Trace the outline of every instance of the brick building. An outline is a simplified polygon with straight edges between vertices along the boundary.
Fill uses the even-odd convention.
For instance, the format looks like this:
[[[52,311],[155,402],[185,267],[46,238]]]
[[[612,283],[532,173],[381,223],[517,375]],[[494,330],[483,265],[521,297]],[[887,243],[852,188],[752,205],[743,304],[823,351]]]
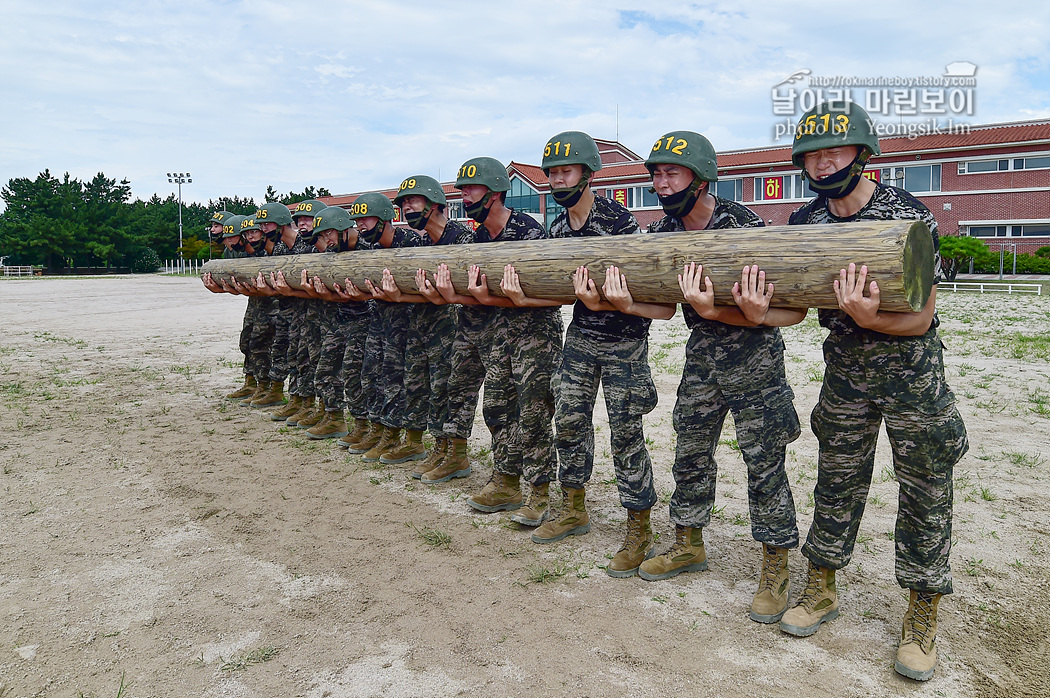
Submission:
[[[996,250],[1005,244],[1007,250],[1030,253],[1050,243],[1050,120],[972,126],[968,133],[883,138],[880,142],[882,154],[871,159],[865,176],[909,190],[934,213],[942,233],[976,236]],[[718,152],[717,195],[745,203],[772,225],[786,224],[790,212],[814,195],[790,160],[790,147],[768,147]],[[663,215],[656,196],[649,191],[650,182],[643,157],[616,142],[596,139],[604,167],[593,180],[593,189],[628,206],[643,227]],[[507,197],[510,207],[530,213],[548,226],[561,209],[548,197],[549,187],[539,166],[513,161],[507,166],[512,185]],[[451,218],[464,218],[460,194],[449,182],[444,185]],[[348,206],[358,194],[327,198],[329,204]],[[382,192],[393,198],[396,188]]]

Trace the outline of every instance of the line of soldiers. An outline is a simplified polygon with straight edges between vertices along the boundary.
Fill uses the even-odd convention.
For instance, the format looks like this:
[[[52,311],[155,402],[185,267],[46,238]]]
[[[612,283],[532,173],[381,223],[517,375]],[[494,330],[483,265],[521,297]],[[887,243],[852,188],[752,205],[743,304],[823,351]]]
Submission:
[[[649,515],[657,499],[641,419],[658,404],[647,358],[650,322],[673,317],[677,306],[634,301],[625,275],[612,265],[598,281],[581,265],[572,278],[577,298],[568,330],[563,331],[559,302],[525,296],[513,265],[505,267],[499,297],[489,293],[486,276],[471,266],[466,294],[454,289],[447,265],[417,273],[415,293],[403,293],[387,270],[379,284],[329,286],[304,271],[297,291],[278,273],[249,284],[203,279],[210,290],[250,296],[239,345],[245,357],[245,385],[228,396],[254,408],[273,407],[271,419],[304,428],[309,438],[332,438],[365,461],[413,464],[408,474],[429,485],[465,477],[472,471],[466,447],[483,383],[482,414],[491,434],[494,469],[487,484],[466,502],[480,512],[511,511],[511,520],[533,528],[532,541],[546,544],[591,530],[585,494],[594,463],[594,405],[599,384],[605,397],[617,487],[627,518],[624,541],[607,566],[609,576],[660,580],[708,568],[702,533],[712,517],[717,472],[714,454],[726,415],[732,411],[740,450],[747,467],[751,532],[763,549],[750,618],[805,637],[839,614],[835,575],[851,558],[872,475],[876,438],[885,421],[901,491],[895,534],[897,580],[911,592],[894,667],[904,676],[926,681],[936,667],[936,614],[941,595],[951,593],[952,468],[968,448],[964,426],[945,381],[934,292],[918,314],[880,311],[878,287],[863,264],[850,264],[834,283],[840,309],[819,311],[819,323],[828,329],[824,383],[810,422],[820,445],[814,519],[802,552],[810,565],[806,588],[789,609],[788,551],[800,545],[794,502],[785,468],[786,448],[802,432],[786,376],[781,328],[801,321],[807,312],[770,307],[775,288],[757,266],[745,267],[732,291],[735,306],[714,306],[714,287],[699,264],[687,263],[679,276],[685,320],[691,331],[673,417],[677,438],[670,514],[676,533],[671,548],[657,555]],[[404,179],[394,200],[412,230],[394,227],[394,205],[380,193],[362,194],[347,211],[312,200],[288,207],[267,203],[252,218],[214,214],[229,256],[293,254],[643,233],[628,209],[590,189],[602,162],[593,138],[568,130],[546,142],[541,165],[561,212],[547,230],[532,218],[505,205],[510,182],[503,164],[484,156],[463,163],[455,183],[476,231],[447,218],[442,186],[425,174]],[[920,218],[928,225],[937,249],[937,225],[930,211],[907,192],[862,177],[867,160],[881,151],[867,114],[858,105],[819,104],[798,123],[791,156],[818,196],[791,214],[790,224]],[[692,131],[672,131],[656,141],[645,163],[665,214],[647,232],[760,227],[763,220],[744,205],[712,194],[717,175],[715,151],[706,138]],[[557,476],[563,500],[553,508],[548,485]],[[428,430],[436,445],[428,451],[422,437]]]

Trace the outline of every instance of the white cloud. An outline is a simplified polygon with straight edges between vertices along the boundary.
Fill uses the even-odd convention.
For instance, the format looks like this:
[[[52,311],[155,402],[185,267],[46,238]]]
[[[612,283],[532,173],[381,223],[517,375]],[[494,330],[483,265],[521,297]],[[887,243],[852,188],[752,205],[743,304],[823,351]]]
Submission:
[[[0,183],[46,169],[85,178],[99,171],[131,181],[136,197],[172,191],[163,174],[173,168],[195,174],[182,196],[196,201],[232,194],[260,197],[269,183],[282,192],[318,184],[340,193],[392,186],[408,173],[429,172],[447,179],[464,160],[482,154],[534,163],[550,134],[570,128],[621,141],[640,153],[663,132],[683,128],[707,133],[719,149],[768,145],[771,135],[770,88],[794,70],[808,67],[816,75],[940,75],[949,62],[964,60],[978,65],[978,122],[1022,119],[1050,111],[1048,8],[1025,4],[1023,16],[1004,5],[994,14],[978,3],[957,3],[951,12],[910,2],[852,7],[849,21],[817,2],[741,5],[544,0],[493,5],[473,0],[452,5],[417,1],[283,2],[185,0],[181,3],[67,2],[8,3],[0,33],[0,87],[8,105],[0,114]]]

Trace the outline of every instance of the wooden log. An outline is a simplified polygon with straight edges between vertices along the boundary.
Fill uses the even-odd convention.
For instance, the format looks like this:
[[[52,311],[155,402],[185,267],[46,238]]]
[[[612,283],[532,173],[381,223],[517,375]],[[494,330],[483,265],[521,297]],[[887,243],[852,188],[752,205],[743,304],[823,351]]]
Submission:
[[[298,288],[302,268],[329,284],[349,278],[361,289],[367,278],[378,287],[384,269],[389,268],[402,292],[417,293],[414,278],[417,269],[425,269],[432,275],[440,263],[448,264],[456,291],[466,294],[469,266],[476,263],[487,276],[488,287],[494,295],[502,295],[499,285],[506,263],[516,266],[523,291],[529,296],[570,302],[575,299],[571,275],[578,266],[586,265],[599,290],[609,265],[620,267],[636,300],[668,303],[684,301],[676,278],[688,261],[702,264],[715,289],[715,304],[734,305],[731,290],[745,265],[758,264],[775,287],[773,306],[792,308],[838,308],[832,283],[850,262],[868,265],[869,279],[879,282],[882,309],[901,312],[922,310],[932,290],[934,250],[929,230],[920,220],[907,220],[694,231],[624,236],[575,238],[272,257],[212,260],[201,269],[214,277],[246,281],[281,270],[290,286]]]

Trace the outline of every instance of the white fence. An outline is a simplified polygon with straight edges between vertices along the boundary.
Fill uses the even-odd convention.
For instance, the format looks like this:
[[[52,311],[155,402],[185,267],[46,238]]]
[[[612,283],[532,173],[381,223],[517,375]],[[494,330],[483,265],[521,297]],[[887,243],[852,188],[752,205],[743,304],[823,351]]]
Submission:
[[[32,266],[3,266],[3,276],[33,276],[34,271]]]
[[[163,263],[164,267],[161,273],[166,274],[199,274],[201,268],[206,260],[193,259],[185,260],[165,260]]]
[[[1041,296],[1042,284],[999,282],[985,282],[981,281],[965,282],[941,282],[937,285],[938,290],[965,291],[975,291],[981,293],[1001,292],[1009,294],[1020,293],[1029,293]]]

